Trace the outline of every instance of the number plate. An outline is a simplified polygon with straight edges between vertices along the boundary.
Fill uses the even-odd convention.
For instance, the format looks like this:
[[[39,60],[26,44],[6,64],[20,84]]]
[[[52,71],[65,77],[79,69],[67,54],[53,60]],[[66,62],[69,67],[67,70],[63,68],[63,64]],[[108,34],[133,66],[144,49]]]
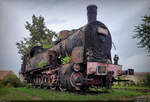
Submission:
[[[97,66],[96,69],[96,75],[106,75],[107,74],[106,67],[107,66]]]

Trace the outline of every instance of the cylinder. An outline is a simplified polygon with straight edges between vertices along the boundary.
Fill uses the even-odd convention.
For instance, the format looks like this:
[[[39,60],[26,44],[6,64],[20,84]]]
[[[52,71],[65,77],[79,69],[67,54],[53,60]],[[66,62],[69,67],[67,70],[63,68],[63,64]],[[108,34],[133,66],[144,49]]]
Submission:
[[[97,20],[97,6],[95,5],[91,5],[87,6],[87,11],[88,23],[90,23]]]

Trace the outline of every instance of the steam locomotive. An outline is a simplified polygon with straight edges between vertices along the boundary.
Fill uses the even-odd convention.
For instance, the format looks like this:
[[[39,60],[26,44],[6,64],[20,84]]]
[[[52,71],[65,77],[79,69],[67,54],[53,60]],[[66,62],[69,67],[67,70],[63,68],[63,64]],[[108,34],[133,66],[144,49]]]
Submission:
[[[121,65],[118,65],[112,64],[111,53],[112,44],[112,40],[111,35],[107,27],[101,22],[96,20],[97,12],[97,6],[95,5],[90,5],[88,6],[87,7],[87,11],[88,23],[84,26],[78,29],[73,30],[69,31],[70,30],[64,30],[59,33],[59,40],[54,42],[53,47],[48,49],[43,49],[42,47],[38,46],[32,48],[30,52],[25,55],[24,54],[21,70],[21,72],[24,78],[27,82],[27,83],[31,83],[36,87],[55,89],[74,91],[75,90],[86,90],[94,86],[111,88],[112,85],[114,81],[116,81],[115,77],[117,76],[124,75],[131,75],[135,74],[133,69],[124,70],[123,72]],[[59,57],[65,57],[67,53],[71,58],[70,62],[66,64],[62,64]],[[40,63],[44,63],[44,65],[41,69],[39,66]]]

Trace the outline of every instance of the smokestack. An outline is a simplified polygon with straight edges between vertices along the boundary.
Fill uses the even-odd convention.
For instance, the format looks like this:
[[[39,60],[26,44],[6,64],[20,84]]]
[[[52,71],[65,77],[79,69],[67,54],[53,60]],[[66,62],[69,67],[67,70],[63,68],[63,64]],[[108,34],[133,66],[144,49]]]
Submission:
[[[87,7],[87,13],[88,19],[88,23],[90,23],[97,20],[97,6],[95,5],[90,5],[88,6]]]

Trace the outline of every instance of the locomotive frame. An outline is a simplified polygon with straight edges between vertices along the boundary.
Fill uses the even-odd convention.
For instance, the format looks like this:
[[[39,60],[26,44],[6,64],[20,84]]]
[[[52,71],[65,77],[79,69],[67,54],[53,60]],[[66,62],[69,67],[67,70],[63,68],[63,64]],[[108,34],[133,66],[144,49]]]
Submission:
[[[111,56],[111,52],[112,42],[111,35],[107,27],[101,22],[96,20],[97,10],[97,6],[95,5],[89,5],[87,8],[88,24],[78,29],[69,31],[65,30],[61,31],[59,36],[60,38],[59,40],[54,42],[54,44],[52,48],[46,50],[41,47],[38,46],[33,48],[28,54],[24,55],[23,64],[22,63],[21,73],[23,74],[24,78],[27,82],[27,83],[31,83],[36,87],[55,89],[59,89],[62,91],[67,90],[71,91],[80,90],[88,90],[88,88],[93,86],[102,87],[112,88],[111,87],[114,81],[116,81],[115,77],[117,76],[126,75],[131,75],[135,74],[133,69],[124,70],[123,72],[121,65],[116,65],[112,64]],[[71,56],[71,60],[70,63],[63,65],[61,63],[59,56],[65,57],[66,53]],[[44,61],[45,61],[46,65],[41,68],[39,68],[38,63]]]

